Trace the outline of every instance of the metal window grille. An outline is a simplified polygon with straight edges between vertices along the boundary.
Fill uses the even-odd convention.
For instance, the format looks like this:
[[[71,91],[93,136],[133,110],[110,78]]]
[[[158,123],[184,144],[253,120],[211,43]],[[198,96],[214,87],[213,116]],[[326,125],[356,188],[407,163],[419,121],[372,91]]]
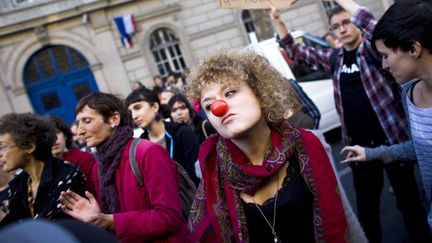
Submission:
[[[247,33],[255,32],[255,28],[252,17],[249,10],[243,10],[241,15],[245,29],[246,29]]]
[[[150,38],[150,51],[152,52],[158,71],[161,76],[167,76],[169,72],[173,71],[177,72],[181,72],[186,66],[180,47],[180,43],[179,40],[173,31],[167,28],[156,29],[151,35]]]
[[[339,5],[334,1],[326,1],[322,0],[323,4],[325,10],[327,15],[329,16],[329,15],[333,9],[337,6]]]

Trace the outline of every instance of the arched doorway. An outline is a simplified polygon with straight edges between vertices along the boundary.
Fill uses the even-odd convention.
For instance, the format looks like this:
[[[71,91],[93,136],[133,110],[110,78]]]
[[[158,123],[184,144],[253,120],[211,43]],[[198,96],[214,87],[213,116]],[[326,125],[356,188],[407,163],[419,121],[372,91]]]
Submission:
[[[24,69],[24,82],[31,102],[36,113],[40,115],[56,115],[60,117],[70,124],[75,118],[75,107],[81,97],[98,90],[94,77],[87,61],[79,52],[72,48],[60,45],[51,45],[38,50],[27,62]]]

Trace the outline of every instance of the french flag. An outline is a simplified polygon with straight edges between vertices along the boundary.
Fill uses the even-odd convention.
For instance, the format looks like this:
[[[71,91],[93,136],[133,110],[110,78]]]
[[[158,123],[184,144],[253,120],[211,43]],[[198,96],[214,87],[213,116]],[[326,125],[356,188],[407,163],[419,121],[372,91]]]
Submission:
[[[126,15],[122,16],[113,18],[115,22],[118,30],[121,35],[121,41],[124,47],[130,48],[133,44],[132,40],[132,36],[136,31],[136,26],[135,17],[132,15]]]

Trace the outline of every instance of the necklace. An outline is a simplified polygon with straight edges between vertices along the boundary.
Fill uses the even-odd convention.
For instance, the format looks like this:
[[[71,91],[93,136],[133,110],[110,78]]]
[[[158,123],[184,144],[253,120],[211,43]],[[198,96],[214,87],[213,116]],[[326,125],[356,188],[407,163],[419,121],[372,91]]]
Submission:
[[[253,196],[252,199],[254,203],[258,210],[261,214],[271,229],[272,230],[272,234],[274,238],[274,242],[276,243],[280,243],[282,242],[278,236],[275,230],[276,216],[276,209],[278,196],[279,184],[279,173],[277,173],[277,189],[276,193],[275,198],[273,209],[273,220],[272,224],[271,224],[256,202]]]
[[[30,211],[32,217],[34,217],[34,198],[32,188],[32,181],[30,176],[29,176],[27,181],[28,191],[27,197]]]

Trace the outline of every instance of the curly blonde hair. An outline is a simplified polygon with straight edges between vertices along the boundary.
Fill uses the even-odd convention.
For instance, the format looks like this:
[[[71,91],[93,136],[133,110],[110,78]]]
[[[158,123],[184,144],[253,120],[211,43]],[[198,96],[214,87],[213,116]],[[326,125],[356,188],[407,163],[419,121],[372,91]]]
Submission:
[[[249,51],[245,52],[230,50],[224,50],[204,59],[200,65],[193,69],[189,77],[190,83],[186,88],[189,98],[201,100],[201,92],[215,83],[222,85],[238,85],[239,80],[244,80],[250,87],[260,102],[263,113],[268,123],[276,123],[282,119],[285,112],[289,109],[294,110],[299,104],[292,99],[295,95],[288,80],[281,75],[265,58]]]

